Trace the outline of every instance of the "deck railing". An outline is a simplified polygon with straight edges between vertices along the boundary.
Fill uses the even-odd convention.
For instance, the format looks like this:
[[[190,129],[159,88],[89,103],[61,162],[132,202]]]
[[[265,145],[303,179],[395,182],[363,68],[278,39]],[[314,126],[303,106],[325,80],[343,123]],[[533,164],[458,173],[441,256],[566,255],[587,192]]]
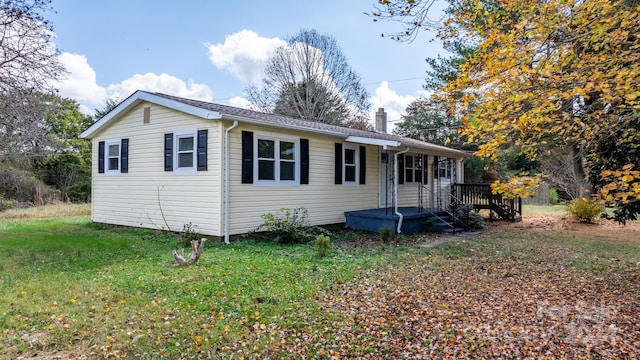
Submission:
[[[493,218],[495,213],[501,219],[515,221],[522,219],[522,199],[519,197],[512,198],[504,196],[501,194],[493,194],[490,184],[468,183],[453,183],[451,190],[452,194],[462,203],[472,205],[476,210],[487,209],[490,211],[490,217]]]

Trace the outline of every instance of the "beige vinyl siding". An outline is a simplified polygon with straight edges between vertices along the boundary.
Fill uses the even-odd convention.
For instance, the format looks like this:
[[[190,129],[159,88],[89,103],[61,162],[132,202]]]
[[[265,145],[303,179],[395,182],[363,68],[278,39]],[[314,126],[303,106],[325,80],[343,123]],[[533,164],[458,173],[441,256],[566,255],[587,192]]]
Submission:
[[[377,146],[366,146],[366,184],[354,186],[334,184],[334,143],[343,141],[336,138],[309,133],[277,130],[272,130],[246,125],[242,125],[231,131],[230,142],[231,151],[230,166],[230,234],[243,233],[254,229],[263,222],[261,215],[265,213],[276,213],[279,209],[303,207],[307,209],[310,223],[314,225],[340,223],[345,221],[344,212],[350,210],[377,208],[379,195],[378,164],[379,152]],[[310,159],[309,184],[290,186],[241,184],[241,134],[243,130],[252,131],[256,137],[256,133],[269,133],[276,136],[280,134],[309,140],[309,155]]]
[[[222,178],[221,145],[222,141],[221,122],[217,120],[206,120],[156,105],[144,103],[134,108],[108,128],[98,134],[93,140],[93,173],[92,220],[96,222],[149,228],[166,229],[165,218],[171,230],[180,231],[185,223],[195,224],[199,233],[222,236],[221,215],[222,194],[221,190]],[[208,129],[208,171],[181,174],[164,171],[164,133],[190,130]],[[98,174],[98,142],[116,138],[129,138],[129,163],[128,174]],[[150,124],[143,124],[143,107],[150,107]]]

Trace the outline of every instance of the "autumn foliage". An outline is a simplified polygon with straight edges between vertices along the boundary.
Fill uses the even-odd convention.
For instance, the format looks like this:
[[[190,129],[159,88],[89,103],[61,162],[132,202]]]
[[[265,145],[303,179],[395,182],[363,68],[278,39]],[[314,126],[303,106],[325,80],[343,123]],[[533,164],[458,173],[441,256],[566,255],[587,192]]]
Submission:
[[[606,185],[599,177],[602,170],[622,172],[625,164],[640,166],[640,3],[630,0],[551,0],[545,1],[499,0],[460,0],[450,2],[442,24],[428,26],[438,29],[438,37],[445,46],[461,43],[474,48],[457,67],[456,76],[447,80],[435,96],[453,107],[449,111],[462,119],[463,127],[462,136],[479,145],[478,155],[496,159],[504,148],[515,147],[533,159],[548,156],[555,149],[570,149],[582,193],[592,185],[599,187]],[[375,15],[379,18],[394,17],[406,26],[405,36],[411,39],[416,29],[425,27],[428,9],[432,1],[398,1],[379,1]],[[607,188],[616,205],[635,199],[632,187],[626,188],[620,177],[607,179],[618,183]],[[625,150],[612,158],[610,147]],[[413,16],[413,22],[406,21]]]

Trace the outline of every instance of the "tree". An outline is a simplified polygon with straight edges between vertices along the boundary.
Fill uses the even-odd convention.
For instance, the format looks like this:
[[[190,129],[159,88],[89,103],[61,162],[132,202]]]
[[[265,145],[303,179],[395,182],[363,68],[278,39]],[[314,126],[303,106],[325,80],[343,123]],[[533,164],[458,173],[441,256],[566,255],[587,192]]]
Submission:
[[[394,128],[394,133],[399,135],[439,145],[457,145],[458,149],[462,144],[458,134],[458,129],[460,122],[455,118],[448,115],[445,107],[428,99],[420,98],[410,103],[406,109],[406,114],[402,116],[402,121]]]
[[[48,95],[47,100],[47,109],[45,116],[47,127],[54,141],[43,156],[37,158],[35,162],[35,171],[44,182],[57,188],[60,192],[63,199],[74,201],[85,201],[89,199],[91,194],[91,144],[89,140],[80,138],[79,135],[93,123],[93,118],[83,114],[79,111],[79,106],[74,100],[62,98],[55,95]]]
[[[532,159],[545,155],[559,147],[569,148],[574,173],[584,195],[591,185],[606,187],[609,182],[620,182],[621,177],[608,177],[604,184],[597,178],[605,178],[603,170],[622,171],[623,158],[618,162],[607,162],[615,169],[597,169],[598,160],[606,155],[599,144],[605,142],[637,152],[640,141],[640,131],[636,125],[640,108],[640,9],[637,1],[622,1],[594,0],[586,1],[556,0],[532,3],[519,0],[505,0],[496,3],[482,0],[462,0],[459,7],[450,13],[439,29],[439,36],[444,42],[462,38],[478,44],[476,52],[467,58],[456,77],[439,90],[437,96],[457,104],[456,109],[467,109],[463,113],[464,135],[480,143],[478,154],[495,158],[501,154],[499,150],[514,144]],[[610,189],[608,195],[623,207],[623,201],[637,203],[640,199],[621,185]],[[637,186],[638,181],[632,175],[625,177],[627,189]],[[626,165],[640,167],[640,157],[636,156]],[[591,178],[587,177],[588,169],[595,166],[596,171]],[[612,196],[612,191],[627,193],[626,197]],[[393,3],[415,3],[402,0]]]
[[[105,103],[105,104],[102,108],[98,108],[94,109],[94,116],[95,122],[99,120],[120,104],[120,100],[117,98],[108,98]]]
[[[58,79],[63,72],[63,66],[58,62],[56,48],[52,40],[53,34],[51,25],[41,14],[49,10],[50,0],[0,0],[0,50],[1,54],[0,59],[0,156],[15,156],[44,147],[50,141],[46,129],[42,124],[42,114],[44,110],[42,94],[51,91],[52,80]]]
[[[288,44],[276,50],[265,66],[264,77],[260,85],[252,85],[247,88],[248,99],[255,106],[264,111],[282,115],[334,124],[362,124],[359,120],[369,111],[368,93],[360,82],[360,78],[349,66],[346,59],[334,38],[321,34],[314,30],[303,30],[294,36],[287,39]]]

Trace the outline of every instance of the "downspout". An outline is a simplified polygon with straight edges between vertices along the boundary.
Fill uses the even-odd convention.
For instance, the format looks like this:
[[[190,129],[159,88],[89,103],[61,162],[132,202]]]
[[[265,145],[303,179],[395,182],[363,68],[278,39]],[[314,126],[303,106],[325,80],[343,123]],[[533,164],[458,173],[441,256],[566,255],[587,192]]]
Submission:
[[[394,154],[394,198],[395,199],[394,204],[394,212],[399,218],[397,229],[396,233],[401,233],[401,228],[403,221],[403,216],[398,210],[398,170],[399,172],[398,163],[398,156],[405,153],[409,151],[408,146],[405,150],[398,152]]]
[[[225,177],[224,175],[225,183],[225,195],[224,214],[225,212],[224,221],[224,240],[225,244],[230,244],[229,239],[230,213],[229,215],[230,201],[229,197],[230,193],[230,154],[229,135],[230,131],[238,126],[238,121],[236,120],[230,127],[225,130]]]

